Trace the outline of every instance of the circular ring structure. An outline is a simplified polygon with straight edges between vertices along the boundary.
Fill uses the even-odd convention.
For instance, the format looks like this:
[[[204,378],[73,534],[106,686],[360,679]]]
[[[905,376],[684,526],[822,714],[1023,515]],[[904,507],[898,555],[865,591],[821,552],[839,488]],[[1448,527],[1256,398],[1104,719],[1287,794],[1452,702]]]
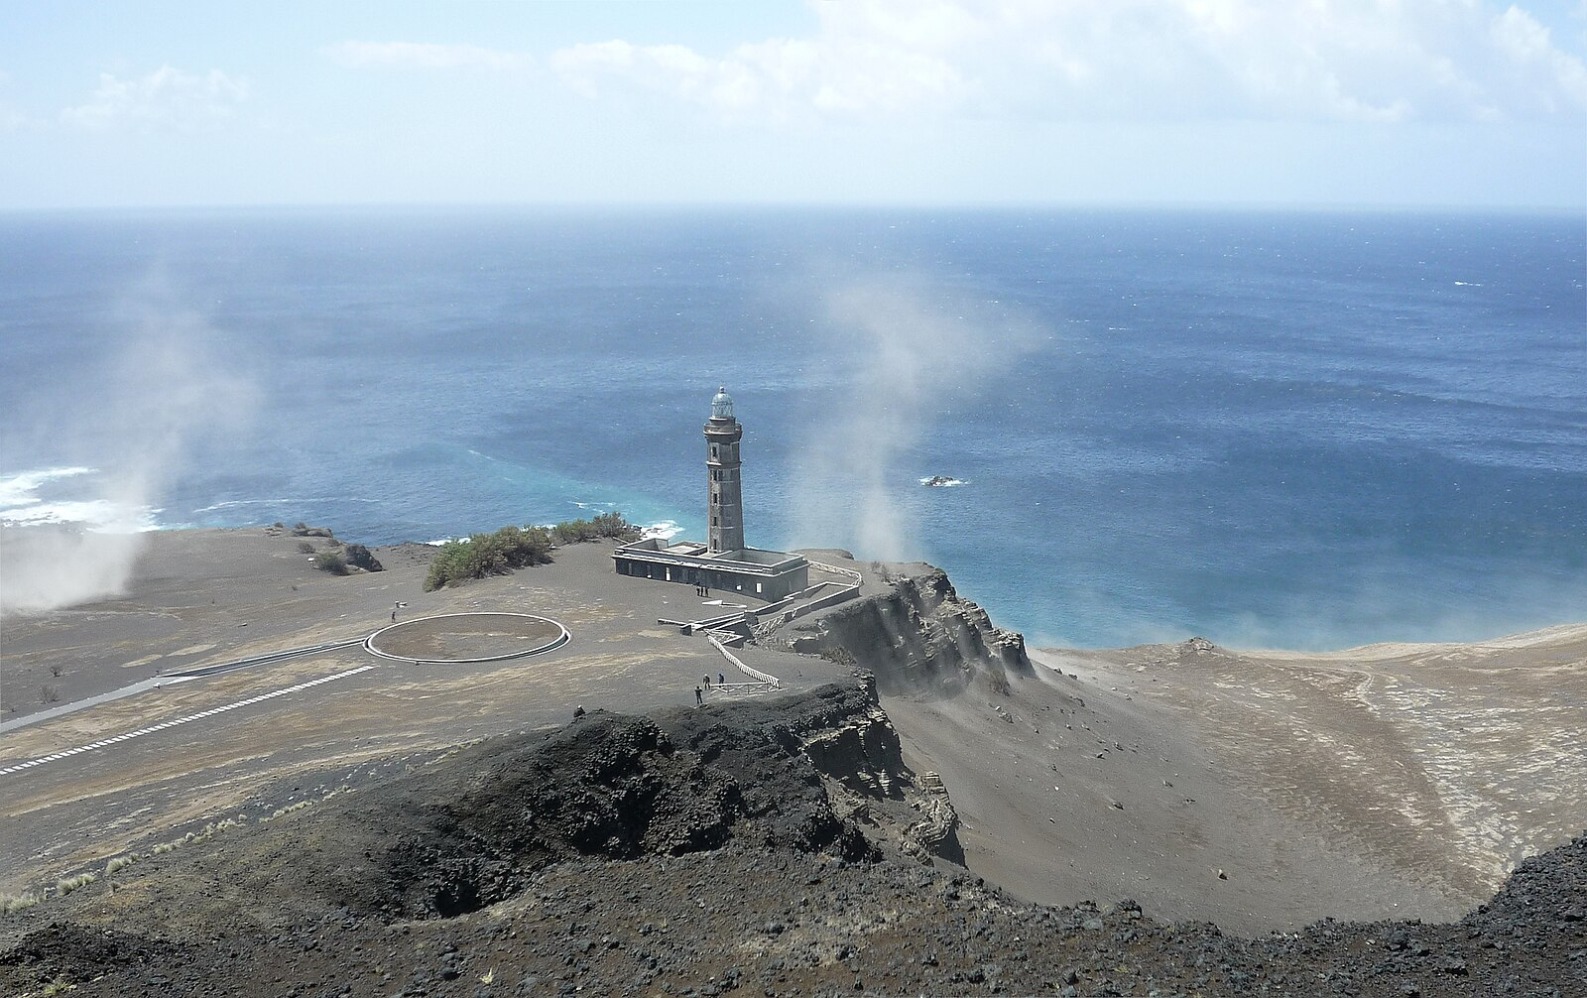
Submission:
[[[412,664],[475,664],[509,660],[546,653],[562,646],[571,639],[571,633],[560,622],[533,614],[493,611],[479,611],[426,616],[391,624],[372,633],[364,642],[365,650],[380,658]]]

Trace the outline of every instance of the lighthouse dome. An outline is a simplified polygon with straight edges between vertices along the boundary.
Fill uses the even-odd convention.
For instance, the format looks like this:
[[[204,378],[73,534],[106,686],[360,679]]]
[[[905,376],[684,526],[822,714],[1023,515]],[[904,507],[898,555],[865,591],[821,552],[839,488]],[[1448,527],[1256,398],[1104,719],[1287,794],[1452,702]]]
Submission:
[[[711,419],[733,419],[733,400],[726,392],[724,387],[719,387],[718,393],[713,397]]]

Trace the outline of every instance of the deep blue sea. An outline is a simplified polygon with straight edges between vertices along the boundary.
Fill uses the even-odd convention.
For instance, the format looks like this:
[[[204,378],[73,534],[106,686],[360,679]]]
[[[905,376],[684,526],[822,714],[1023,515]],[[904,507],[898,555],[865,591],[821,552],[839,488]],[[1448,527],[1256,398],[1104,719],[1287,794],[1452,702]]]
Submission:
[[[0,519],[166,527],[312,522],[364,543],[425,540],[619,509],[633,521],[701,537],[706,489],[701,428],[718,385],[726,385],[744,428],[746,532],[757,547],[841,546],[870,557],[926,559],[946,567],[962,592],[1041,645],[1113,646],[1201,635],[1231,645],[1330,649],[1380,640],[1472,639],[1587,617],[1587,227],[1578,216],[1121,211],[769,210],[303,210],[0,215]],[[964,484],[926,488],[933,474]]]

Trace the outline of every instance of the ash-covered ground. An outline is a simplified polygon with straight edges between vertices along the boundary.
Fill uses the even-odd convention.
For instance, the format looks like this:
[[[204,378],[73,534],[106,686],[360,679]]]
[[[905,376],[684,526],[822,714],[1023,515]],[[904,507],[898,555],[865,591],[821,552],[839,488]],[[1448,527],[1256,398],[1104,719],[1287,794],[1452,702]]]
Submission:
[[[1096,653],[1048,652],[1034,656],[929,566],[869,567],[862,598],[754,638],[740,654],[794,691],[781,697],[692,705],[694,685],[721,661],[704,643],[653,623],[691,612],[685,588],[614,579],[600,547],[562,551],[556,565],[434,595],[405,614],[510,607],[548,613],[571,626],[575,642],[544,658],[464,668],[381,665],[355,676],[9,775],[1,800],[0,994],[328,996],[580,994],[1587,995],[1587,846],[1582,837],[1583,767],[1576,741],[1587,641],[1581,628],[1483,645],[1374,649],[1305,658],[1230,652],[1203,642]],[[79,697],[183,667],[376,627],[423,574],[425,550],[386,550],[386,574],[324,579],[279,537],[199,534],[158,539],[147,578],[122,599],[11,625],[5,680],[48,681]],[[6,732],[0,764],[355,667],[359,651],[342,649],[115,701]]]
[[[553,733],[496,738],[429,760],[412,772],[261,823],[233,828],[124,867],[101,881],[9,918],[27,920],[26,930],[0,957],[0,986],[7,995],[41,994],[73,986],[83,995],[632,995],[997,994],[1579,995],[1587,992],[1587,839],[1523,862],[1494,899],[1455,923],[1320,923],[1296,932],[1242,940],[1206,923],[1159,924],[1128,898],[1064,908],[1023,903],[941,858],[956,846],[927,820],[929,791],[903,766],[899,741],[867,680],[774,701],[636,716],[594,712]]]

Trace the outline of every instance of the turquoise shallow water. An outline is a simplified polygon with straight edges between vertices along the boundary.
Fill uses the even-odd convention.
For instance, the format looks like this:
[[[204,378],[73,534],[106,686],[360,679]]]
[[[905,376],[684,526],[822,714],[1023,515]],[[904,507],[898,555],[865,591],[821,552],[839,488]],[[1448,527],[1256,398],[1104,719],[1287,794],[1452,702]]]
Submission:
[[[745,428],[745,511],[752,544],[849,546],[862,555],[926,558],[947,567],[961,590],[1040,643],[1117,645],[1203,634],[1226,644],[1327,648],[1378,640],[1467,639],[1582,618],[1587,602],[1587,319],[1583,220],[1561,217],[1328,214],[448,210],[16,215],[0,218],[1,514],[13,522],[131,519],[165,527],[307,520],[372,543],[439,537],[620,507],[630,518],[700,536],[705,492],[701,427],[717,384],[728,385]],[[929,475],[955,476],[964,486],[924,488]]]

